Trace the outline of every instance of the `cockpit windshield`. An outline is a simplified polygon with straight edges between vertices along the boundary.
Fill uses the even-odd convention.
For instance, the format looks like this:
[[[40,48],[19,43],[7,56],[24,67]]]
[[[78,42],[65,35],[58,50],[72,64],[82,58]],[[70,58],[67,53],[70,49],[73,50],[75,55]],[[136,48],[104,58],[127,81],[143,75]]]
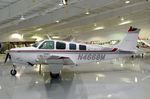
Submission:
[[[31,46],[34,47],[36,47],[34,48],[38,47],[38,46],[43,40],[36,42]]]

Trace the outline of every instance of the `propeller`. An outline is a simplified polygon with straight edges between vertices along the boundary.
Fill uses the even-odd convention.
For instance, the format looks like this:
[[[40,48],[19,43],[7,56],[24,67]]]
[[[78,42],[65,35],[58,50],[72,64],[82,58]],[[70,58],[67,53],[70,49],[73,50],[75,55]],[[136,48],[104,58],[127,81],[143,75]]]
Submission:
[[[11,54],[10,56],[9,51],[6,55],[6,57],[4,63],[6,63],[8,59],[11,60]]]

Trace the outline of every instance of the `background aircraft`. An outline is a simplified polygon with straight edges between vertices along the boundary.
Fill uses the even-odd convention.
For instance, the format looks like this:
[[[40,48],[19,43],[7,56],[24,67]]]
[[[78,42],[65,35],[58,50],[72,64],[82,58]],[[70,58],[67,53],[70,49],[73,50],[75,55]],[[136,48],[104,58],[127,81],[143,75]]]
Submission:
[[[24,64],[28,65],[33,66],[36,64],[41,64],[48,65],[50,68],[50,74],[52,78],[58,78],[59,76],[60,71],[63,67],[63,65],[73,65],[71,64],[78,65],[84,63],[92,62],[110,59],[121,57],[128,56],[135,54],[137,51],[137,42],[138,36],[140,29],[130,27],[127,34],[122,41],[121,41],[116,45],[109,47],[104,46],[100,45],[94,45],[79,43],[71,42],[56,40],[44,40],[40,42],[36,43],[31,47],[15,48],[10,50],[8,54],[11,58],[11,60],[13,63],[13,68],[10,73],[11,73],[11,75],[15,76],[17,72],[16,70],[16,66],[19,64]]]
[[[8,42],[1,42],[0,45],[0,53],[3,54],[4,54],[6,50],[10,50],[12,48],[23,47],[27,47],[32,46],[30,45],[35,43],[35,41],[10,41]]]
[[[138,47],[145,52],[149,53],[150,51],[150,40],[139,39],[138,42]]]

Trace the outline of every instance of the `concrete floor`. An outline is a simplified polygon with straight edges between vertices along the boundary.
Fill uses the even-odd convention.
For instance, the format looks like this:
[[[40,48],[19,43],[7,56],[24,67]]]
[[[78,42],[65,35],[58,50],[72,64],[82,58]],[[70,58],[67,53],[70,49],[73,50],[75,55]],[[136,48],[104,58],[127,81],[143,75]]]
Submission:
[[[84,64],[80,66],[76,67],[72,66],[70,67],[66,67],[62,70],[62,74],[61,79],[56,80],[52,80],[50,77],[49,73],[44,69],[47,67],[42,67],[43,72],[39,73],[38,70],[39,66],[33,67],[27,67],[21,66],[17,68],[18,72],[17,76],[16,77],[12,77],[9,73],[11,68],[11,63],[3,64],[1,61],[0,70],[0,99],[109,99],[150,99],[150,55],[148,55],[143,58],[145,59],[139,58],[124,58],[116,59],[108,61],[97,62],[97,63]]]

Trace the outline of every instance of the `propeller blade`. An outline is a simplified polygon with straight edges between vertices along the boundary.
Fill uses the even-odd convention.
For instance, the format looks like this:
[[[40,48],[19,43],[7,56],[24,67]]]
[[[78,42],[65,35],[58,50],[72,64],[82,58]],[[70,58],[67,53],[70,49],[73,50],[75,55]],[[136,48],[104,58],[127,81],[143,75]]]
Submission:
[[[11,57],[9,53],[7,53],[6,56],[4,63],[6,63],[8,59],[11,60]]]

